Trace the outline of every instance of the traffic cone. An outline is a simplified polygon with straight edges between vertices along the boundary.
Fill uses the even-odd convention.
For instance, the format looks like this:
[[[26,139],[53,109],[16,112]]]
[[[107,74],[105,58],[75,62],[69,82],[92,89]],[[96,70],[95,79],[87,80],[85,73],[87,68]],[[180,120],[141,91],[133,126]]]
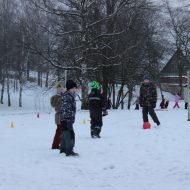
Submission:
[[[86,125],[87,123],[86,119],[83,119],[83,125]]]
[[[37,114],[37,118],[41,117],[40,116],[38,111]]]
[[[10,127],[10,128],[14,128],[14,125],[12,121]]]
[[[144,122],[143,127],[143,129],[150,129],[151,127],[150,123],[148,122]]]

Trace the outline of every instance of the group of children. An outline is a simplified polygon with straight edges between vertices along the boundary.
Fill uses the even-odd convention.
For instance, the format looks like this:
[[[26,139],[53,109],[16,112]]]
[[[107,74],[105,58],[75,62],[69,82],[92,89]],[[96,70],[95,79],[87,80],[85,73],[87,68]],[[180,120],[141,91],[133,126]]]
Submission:
[[[75,144],[75,133],[73,127],[75,121],[76,107],[75,95],[76,97],[77,84],[72,80],[68,80],[66,83],[66,92],[63,91],[63,86],[60,84],[57,85],[56,90],[57,90],[56,95],[52,96],[50,101],[55,110],[55,122],[57,127],[52,145],[52,149],[59,149],[60,153],[64,153],[68,156],[78,156],[79,154],[73,151]],[[93,81],[87,85],[91,88],[91,92],[88,96],[88,101],[90,117],[91,121],[90,132],[92,138],[101,138],[100,134],[103,124],[102,120],[104,116],[108,115],[107,109],[109,109],[111,105],[111,101],[108,99],[106,102],[104,99],[101,90],[101,85],[97,81]],[[144,123],[148,123],[148,113],[150,114],[154,121],[158,125],[160,125],[160,121],[158,119],[154,110],[156,106],[157,96],[156,89],[155,87],[148,77],[144,76],[144,81],[141,86],[140,95],[133,104],[137,104],[136,105],[135,109],[139,110],[139,104],[143,109],[143,119]],[[162,100],[160,104],[160,109],[167,109],[169,104],[169,100],[165,99],[162,94]],[[179,107],[179,102],[181,98],[178,92],[175,97],[175,104],[172,108]]]
[[[72,80],[68,80],[66,83],[66,90],[67,91],[63,92],[63,86],[60,84],[57,85],[57,90],[56,95],[52,96],[50,100],[51,105],[55,110],[55,122],[57,127],[53,141],[52,145],[52,149],[59,149],[60,153],[64,153],[68,156],[78,156],[78,153],[74,152],[75,140],[75,133],[73,127],[74,121],[75,123],[76,106],[75,95],[76,97],[77,84]],[[102,117],[108,115],[106,103],[101,92],[101,87],[99,83],[95,81],[88,84],[91,89],[91,91],[88,96],[88,100],[91,123],[90,130],[91,128],[91,138],[101,138],[100,134],[103,123],[102,121]]]

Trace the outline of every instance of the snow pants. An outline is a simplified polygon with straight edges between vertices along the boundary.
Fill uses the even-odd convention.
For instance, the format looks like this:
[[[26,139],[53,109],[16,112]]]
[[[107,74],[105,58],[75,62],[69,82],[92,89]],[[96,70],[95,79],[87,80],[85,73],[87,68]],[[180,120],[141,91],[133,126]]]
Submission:
[[[103,125],[102,116],[102,111],[97,111],[99,112],[94,111],[90,111],[91,125],[91,136],[96,135],[100,136],[99,135],[100,133]]]
[[[144,106],[142,110],[143,116],[143,120],[144,122],[148,122],[149,121],[148,118],[148,114],[149,114],[155,123],[159,123],[159,121],[153,107],[151,106],[145,106],[145,108]]]
[[[188,109],[188,102],[185,102],[185,109]]]
[[[173,108],[179,107],[177,108],[180,108],[178,102],[175,102],[175,106],[174,104]]]

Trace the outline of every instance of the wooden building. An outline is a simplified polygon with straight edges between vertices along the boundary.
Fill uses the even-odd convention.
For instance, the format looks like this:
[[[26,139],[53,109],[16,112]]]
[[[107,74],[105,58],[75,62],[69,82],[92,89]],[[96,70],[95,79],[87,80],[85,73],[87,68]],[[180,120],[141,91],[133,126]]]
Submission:
[[[188,59],[184,55],[182,51],[181,50],[177,50],[162,70],[160,74],[160,80],[161,86],[164,91],[170,92],[174,94],[177,92],[180,92],[180,86],[186,86],[187,84],[187,70],[190,70],[190,63]]]

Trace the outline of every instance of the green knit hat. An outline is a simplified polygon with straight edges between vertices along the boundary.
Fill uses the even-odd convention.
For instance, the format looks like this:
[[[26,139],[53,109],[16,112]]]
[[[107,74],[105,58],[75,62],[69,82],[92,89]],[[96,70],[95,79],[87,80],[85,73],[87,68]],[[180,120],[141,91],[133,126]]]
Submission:
[[[90,88],[99,90],[100,89],[100,85],[97,81],[93,81],[88,84],[88,85]]]

